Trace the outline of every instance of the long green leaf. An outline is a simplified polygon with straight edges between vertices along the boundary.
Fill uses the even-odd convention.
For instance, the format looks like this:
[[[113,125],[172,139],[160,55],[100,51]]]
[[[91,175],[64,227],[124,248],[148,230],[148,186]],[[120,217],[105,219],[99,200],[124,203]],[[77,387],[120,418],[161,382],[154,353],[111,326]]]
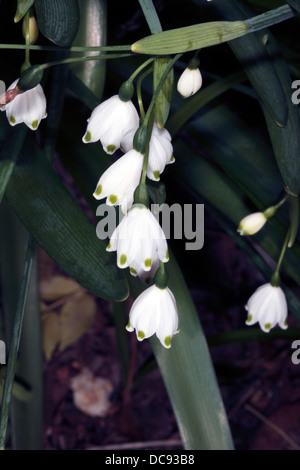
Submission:
[[[106,20],[107,0],[79,0],[80,18],[80,23],[78,32],[74,41],[73,42],[73,46],[106,46]],[[93,92],[96,97],[100,99],[104,88],[106,64],[105,60],[98,60],[96,61],[83,62],[72,65],[71,69],[76,76]],[[98,55],[99,53],[88,52],[86,55]],[[71,57],[78,57],[78,53],[73,53]]]
[[[34,236],[39,244],[57,263],[67,273],[90,291],[103,298],[120,301],[128,296],[128,287],[123,273],[116,267],[114,257],[107,252],[102,240],[97,239],[95,228],[67,190],[37,147],[33,142],[28,141],[25,153],[16,167],[7,189],[6,197],[23,223]]]
[[[232,50],[241,63],[252,84],[262,101],[266,120],[272,142],[275,157],[287,190],[292,194],[297,195],[300,191],[300,157],[300,117],[298,111],[291,101],[290,94],[291,79],[289,75],[285,61],[281,58],[276,42],[269,30],[265,29],[248,37],[239,38],[229,43]],[[216,7],[227,20],[245,19],[251,16],[252,12],[244,2],[240,1],[238,5],[232,0],[225,0],[217,3]],[[194,2],[201,5],[201,0],[194,0]]]

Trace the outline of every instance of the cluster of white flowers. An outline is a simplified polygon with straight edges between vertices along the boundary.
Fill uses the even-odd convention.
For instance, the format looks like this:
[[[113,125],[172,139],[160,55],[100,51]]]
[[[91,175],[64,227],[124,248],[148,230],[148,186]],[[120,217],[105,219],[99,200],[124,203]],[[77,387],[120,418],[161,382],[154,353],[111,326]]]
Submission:
[[[122,211],[125,215],[111,236],[107,251],[116,251],[118,267],[122,269],[128,268],[133,276],[138,276],[142,279],[154,277],[160,269],[160,263],[166,263],[169,259],[167,242],[163,230],[154,216],[145,204],[134,201],[134,195],[137,188],[140,183],[145,155],[144,151],[139,148],[135,148],[134,139],[138,131],[140,120],[135,107],[130,98],[125,99],[120,93],[105,101],[95,108],[88,120],[87,128],[83,139],[84,143],[100,141],[106,153],[111,154],[120,149],[125,153],[121,156],[101,175],[94,192],[94,198],[99,199],[105,198],[108,205],[120,205]],[[128,332],[135,329],[138,340],[151,337],[155,332],[164,347],[170,348],[172,336],[178,332],[178,313],[174,296],[166,285],[159,285],[155,282],[152,286],[146,289],[134,302],[129,314]],[[164,170],[166,165],[174,161],[171,137],[167,129],[159,127],[154,123],[149,143],[149,151],[147,173],[149,179],[157,181]]]
[[[105,152],[111,155],[120,149],[123,153],[100,177],[93,195],[98,200],[105,198],[108,205],[119,206],[125,215],[113,233],[107,247],[107,251],[116,251],[118,268],[129,268],[131,274],[140,278],[144,281],[154,279],[169,259],[167,242],[161,226],[148,208],[146,203],[135,199],[135,193],[140,183],[144,169],[145,146],[135,145],[135,139],[142,126],[138,113],[131,99],[134,91],[131,81],[126,81],[118,93],[96,107],[88,120],[86,131],[82,139],[85,144],[100,141]],[[144,291],[133,303],[129,316],[128,331],[136,330],[138,340],[150,337],[155,333],[165,348],[170,348],[172,336],[178,332],[178,313],[175,298],[165,282],[159,282],[155,280],[153,285]],[[24,122],[31,130],[37,130],[42,119],[47,117],[45,94],[40,84],[24,92],[18,89],[18,80],[15,80],[0,98],[0,109],[6,113],[9,122],[12,126]],[[247,326],[258,322],[263,331],[267,332],[277,324],[282,328],[287,328],[287,305],[284,293],[277,282],[270,282],[258,288],[250,298],[245,308],[248,312]],[[161,128],[154,122],[149,140],[146,176],[153,181],[158,181],[166,166],[174,162],[173,148],[170,134],[166,128]],[[193,95],[202,87],[202,76],[198,67],[199,62],[195,55],[181,75],[177,84],[177,90],[185,98]],[[268,219],[274,215],[281,203],[262,212],[255,212],[242,219],[237,230],[242,235],[254,235],[263,227]]]

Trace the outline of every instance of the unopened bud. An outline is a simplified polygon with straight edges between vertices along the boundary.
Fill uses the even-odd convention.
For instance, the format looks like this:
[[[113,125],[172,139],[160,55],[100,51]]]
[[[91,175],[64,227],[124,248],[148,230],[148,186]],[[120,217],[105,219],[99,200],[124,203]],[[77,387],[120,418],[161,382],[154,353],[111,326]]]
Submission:
[[[36,20],[34,16],[30,16],[29,19],[29,28],[28,32],[29,36],[29,45],[31,45],[35,43],[38,37],[39,33],[39,32]],[[26,40],[26,16],[23,20],[22,29],[23,36]]]
[[[29,68],[24,71],[21,75],[19,80],[17,84],[17,88],[21,91],[26,91],[31,89],[38,85],[41,81],[43,76],[43,70],[41,66],[37,65]]]

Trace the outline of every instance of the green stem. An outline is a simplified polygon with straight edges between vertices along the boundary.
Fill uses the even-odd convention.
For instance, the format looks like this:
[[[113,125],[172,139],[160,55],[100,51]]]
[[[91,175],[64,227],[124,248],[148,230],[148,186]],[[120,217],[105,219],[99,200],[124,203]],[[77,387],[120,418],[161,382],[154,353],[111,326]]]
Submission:
[[[7,369],[2,398],[0,418],[0,449],[4,450],[8,422],[11,399],[17,358],[22,328],[24,312],[28,290],[32,267],[35,254],[36,246],[35,240],[31,237],[28,244],[23,275],[20,292],[14,323],[13,333],[11,342]]]
[[[136,88],[136,92],[138,101],[139,108],[142,121],[143,121],[145,117],[145,113],[142,99],[141,86],[142,82],[146,76],[153,72],[153,67],[152,67],[146,71],[139,77]]]
[[[145,150],[143,166],[142,174],[141,179],[141,184],[146,184],[146,176],[148,164],[149,154],[149,145],[155,116],[154,115],[154,109],[155,103],[162,87],[169,73],[173,67],[175,63],[183,54],[177,54],[170,62],[164,72],[155,90],[146,114],[142,124],[142,126],[147,127],[147,133]]]
[[[176,62],[183,55],[181,52],[180,54],[176,54],[170,62],[163,73],[159,82],[155,90],[146,114],[145,119],[143,124],[147,125],[149,121],[152,114],[152,112],[161,89],[169,73],[173,67]]]
[[[282,22],[295,16],[296,12],[288,5],[284,5],[284,6],[277,8],[254,17],[244,21],[247,26],[250,33],[254,32],[259,30],[273,25]]]
[[[288,195],[287,193],[282,200],[276,205],[274,206],[277,211],[284,203],[285,203],[289,196]]]
[[[284,257],[288,244],[290,237],[290,229],[288,229],[283,246],[279,257],[275,271],[275,273],[277,273],[278,274]]]
[[[161,24],[152,0],[139,0],[140,5],[142,9],[147,22],[150,30],[152,34],[159,32],[163,31],[162,30]]]
[[[60,47],[54,46],[27,45],[21,44],[0,44],[0,49],[26,50],[41,51],[57,51],[80,52],[87,52],[91,51],[98,52],[127,52],[131,51],[131,45],[111,46],[91,46],[87,47],[81,46],[73,46],[69,48]]]
[[[25,42],[27,46],[30,45],[30,32],[29,28],[30,16],[29,10],[28,10],[25,16]],[[22,67],[23,71],[31,66],[30,59],[30,49],[26,49],[25,52],[25,61]]]
[[[146,67],[155,60],[154,58],[150,58],[144,62],[141,66],[137,68],[129,78],[128,81],[132,83],[135,77]]]
[[[40,69],[43,70],[52,66],[67,64],[95,60],[113,59],[120,58],[128,57],[134,55],[130,53],[127,54],[103,54],[95,56],[89,56],[74,58],[75,57],[64,59],[58,60],[46,63],[40,65]]]

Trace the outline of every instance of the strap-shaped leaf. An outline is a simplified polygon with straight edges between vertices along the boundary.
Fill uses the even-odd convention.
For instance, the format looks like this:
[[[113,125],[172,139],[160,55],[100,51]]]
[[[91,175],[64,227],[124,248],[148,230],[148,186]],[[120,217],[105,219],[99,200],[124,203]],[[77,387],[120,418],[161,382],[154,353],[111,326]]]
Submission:
[[[290,97],[290,90],[291,82],[285,61],[281,57],[275,40],[269,30],[265,29],[257,33],[254,33],[247,37],[239,38],[229,44],[236,57],[243,63],[244,69],[257,93],[262,101],[271,140],[277,163],[286,187],[287,191],[294,195],[298,195],[300,191],[300,119],[298,110],[293,104]],[[232,0],[225,0],[216,3],[216,7],[227,20],[234,20],[249,17],[253,14],[246,4],[241,1],[237,4]],[[194,2],[201,5],[201,0],[194,0]]]
[[[73,46],[106,46],[106,18],[107,0],[79,0],[80,18],[80,23],[78,32],[73,42]],[[99,60],[95,61],[91,61],[72,64],[71,69],[76,76],[93,92],[96,97],[100,99],[102,95],[104,85],[106,64],[105,60]],[[87,52],[86,55],[99,55],[99,52]],[[73,53],[71,56],[78,57],[78,53]]]
[[[36,145],[31,141],[27,141],[27,145],[14,171],[7,189],[6,197],[16,213],[26,227],[34,236],[39,244],[57,263],[66,273],[91,292],[103,298],[120,301],[128,296],[128,286],[122,271],[117,268],[114,256],[106,252],[104,242],[96,237],[96,230],[83,211],[68,191]]]

